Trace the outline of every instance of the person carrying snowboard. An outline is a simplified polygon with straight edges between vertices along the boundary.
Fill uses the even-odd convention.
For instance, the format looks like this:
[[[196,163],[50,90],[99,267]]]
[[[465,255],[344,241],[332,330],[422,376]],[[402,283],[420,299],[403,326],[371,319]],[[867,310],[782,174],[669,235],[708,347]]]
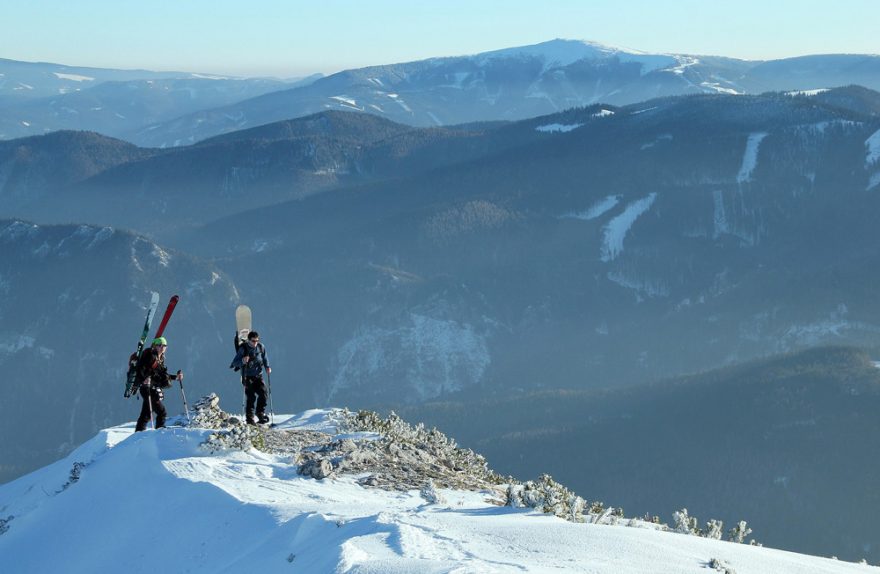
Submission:
[[[267,358],[266,348],[260,343],[259,334],[255,331],[249,331],[246,342],[239,344],[236,355],[231,366],[237,370],[242,369],[242,383],[245,389],[246,399],[246,420],[248,424],[256,424],[254,417],[254,409],[256,405],[256,416],[259,423],[267,423],[270,419],[265,413],[268,391],[263,378],[263,367],[269,375],[271,371]]]
[[[136,368],[136,384],[143,402],[140,415],[137,421],[135,432],[144,431],[151,418],[152,413],[156,414],[155,428],[164,428],[167,412],[163,402],[164,397],[163,389],[170,387],[174,380],[183,380],[183,371],[178,371],[176,375],[169,374],[165,362],[165,352],[167,348],[167,340],[163,337],[158,337],[152,341],[151,348],[142,353]]]

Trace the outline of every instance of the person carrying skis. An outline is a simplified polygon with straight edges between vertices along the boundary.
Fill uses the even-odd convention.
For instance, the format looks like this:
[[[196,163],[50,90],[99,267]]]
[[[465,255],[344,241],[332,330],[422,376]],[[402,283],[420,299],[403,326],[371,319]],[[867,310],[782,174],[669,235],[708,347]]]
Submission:
[[[178,370],[176,375],[169,374],[165,362],[165,352],[167,348],[167,340],[163,337],[158,337],[152,341],[151,348],[142,353],[136,368],[136,385],[143,401],[140,415],[137,421],[135,432],[144,431],[151,418],[152,413],[156,414],[155,428],[164,428],[167,412],[163,402],[164,397],[163,389],[170,387],[174,380],[183,380],[183,372]]]
[[[244,386],[246,397],[246,423],[255,425],[254,412],[255,405],[257,420],[261,423],[266,423],[270,420],[265,411],[267,403],[267,388],[263,378],[263,367],[269,375],[271,371],[267,358],[266,348],[260,341],[259,334],[255,331],[250,331],[245,342],[239,345],[231,366],[237,370],[242,369],[242,382]]]

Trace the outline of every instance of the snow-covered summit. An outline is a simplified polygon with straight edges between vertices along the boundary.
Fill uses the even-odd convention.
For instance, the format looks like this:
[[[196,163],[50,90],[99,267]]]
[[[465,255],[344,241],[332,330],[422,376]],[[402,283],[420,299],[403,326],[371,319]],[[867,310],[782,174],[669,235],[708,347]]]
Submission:
[[[243,427],[227,416],[223,430],[182,426],[135,434],[131,423],[104,430],[65,459],[0,487],[0,571],[17,573],[58,572],[283,572],[304,571],[316,573],[569,572],[624,573],[675,572],[702,574],[708,569],[753,573],[835,573],[876,571],[866,566],[660,531],[656,526],[637,521],[617,525],[569,522],[541,512],[501,506],[503,488],[407,490],[367,486],[363,474],[333,474],[320,480],[302,473],[300,461],[321,450],[305,445],[300,452],[267,453],[266,440],[324,440],[333,445],[365,443],[382,444],[391,461],[398,460],[393,442],[383,442],[377,433],[352,433],[339,410],[315,410],[292,416],[277,416],[275,429],[250,433],[251,440],[262,448],[219,448],[218,436]]]
[[[555,39],[550,41],[532,45],[502,49],[479,54],[477,57],[482,61],[504,58],[513,58],[534,57],[544,60],[546,70],[553,67],[564,67],[581,60],[598,60],[616,57],[623,62],[636,62],[642,64],[644,74],[652,70],[679,65],[680,61],[676,56],[661,54],[652,54],[635,50],[608,46],[593,41],[564,39]]]

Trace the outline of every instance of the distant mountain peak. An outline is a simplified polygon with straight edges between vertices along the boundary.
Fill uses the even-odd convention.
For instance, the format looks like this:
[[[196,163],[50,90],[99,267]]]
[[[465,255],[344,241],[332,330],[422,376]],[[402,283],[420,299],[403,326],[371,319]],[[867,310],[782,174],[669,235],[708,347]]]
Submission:
[[[560,67],[565,67],[581,60],[598,60],[616,57],[623,61],[635,61],[645,64],[651,63],[651,69],[659,68],[678,64],[680,59],[672,55],[660,54],[652,54],[641,51],[610,46],[593,41],[557,38],[549,41],[531,45],[496,50],[475,55],[475,57],[483,61],[501,58],[512,58],[531,57],[543,59],[545,63],[545,68]]]
[[[591,59],[602,58],[618,53],[622,53],[627,51],[590,41],[557,38],[553,40],[536,44],[506,48],[477,54],[475,56],[487,59],[496,58],[527,56],[541,57],[550,62],[554,62],[559,65],[564,66],[585,58]]]

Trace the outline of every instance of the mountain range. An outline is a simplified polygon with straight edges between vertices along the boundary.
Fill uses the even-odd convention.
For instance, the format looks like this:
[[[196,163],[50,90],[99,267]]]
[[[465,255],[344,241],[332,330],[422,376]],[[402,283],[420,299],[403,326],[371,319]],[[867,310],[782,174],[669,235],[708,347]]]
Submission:
[[[273,91],[306,84],[318,76],[285,81],[263,78],[232,78],[213,75],[178,72],[159,72],[73,67],[54,64],[21,62],[0,59],[0,140],[44,134],[60,130],[87,130],[125,139],[132,139],[147,126],[169,121],[179,116],[202,110],[228,105]]]
[[[709,93],[756,94],[771,91],[811,90],[856,84],[880,90],[880,55],[822,55],[763,62],[701,56],[646,54],[570,40],[556,40],[542,44],[454,58],[442,58],[346,71],[331,75],[304,87],[278,91],[213,110],[202,111],[151,127],[136,143],[154,146],[197,141],[218,134],[330,109],[366,112],[414,126],[438,126],[490,120],[516,120],[554,113],[568,108],[598,104],[625,105],[665,96]]]
[[[675,54],[653,54],[576,40],[559,40],[465,56],[440,58],[347,70],[324,77],[311,77],[287,86],[265,79],[231,79],[201,74],[178,74],[73,68],[59,65],[0,61],[0,97],[40,94],[53,97],[5,107],[0,114],[0,138],[13,138],[61,129],[93,130],[147,147],[165,147],[192,144],[212,136],[329,110],[357,111],[378,115],[399,123],[416,126],[439,126],[490,120],[518,120],[594,104],[625,105],[663,96],[709,93],[757,94],[769,91],[813,90],[856,84],[880,90],[880,56],[832,54],[763,61],[750,61],[724,57]],[[113,80],[102,86],[97,82]]]
[[[305,379],[294,391],[297,400],[322,404],[336,399],[379,401],[390,393],[402,400],[419,401],[466,388],[596,387],[638,382],[823,343],[877,344],[880,322],[873,309],[873,222],[880,155],[878,93],[858,88],[843,88],[814,95],[700,96],[666,98],[625,107],[593,106],[520,122],[479,124],[454,128],[411,128],[365,114],[331,112],[263,127],[184,148],[145,150],[87,134],[59,134],[1,144],[0,173],[6,174],[0,216],[129,227],[218,264],[252,299],[274,302],[264,319]],[[65,167],[50,185],[39,179],[53,166],[78,166],[75,156],[90,145],[106,152],[106,170],[90,158],[84,167]],[[298,331],[312,334],[301,344]]]

